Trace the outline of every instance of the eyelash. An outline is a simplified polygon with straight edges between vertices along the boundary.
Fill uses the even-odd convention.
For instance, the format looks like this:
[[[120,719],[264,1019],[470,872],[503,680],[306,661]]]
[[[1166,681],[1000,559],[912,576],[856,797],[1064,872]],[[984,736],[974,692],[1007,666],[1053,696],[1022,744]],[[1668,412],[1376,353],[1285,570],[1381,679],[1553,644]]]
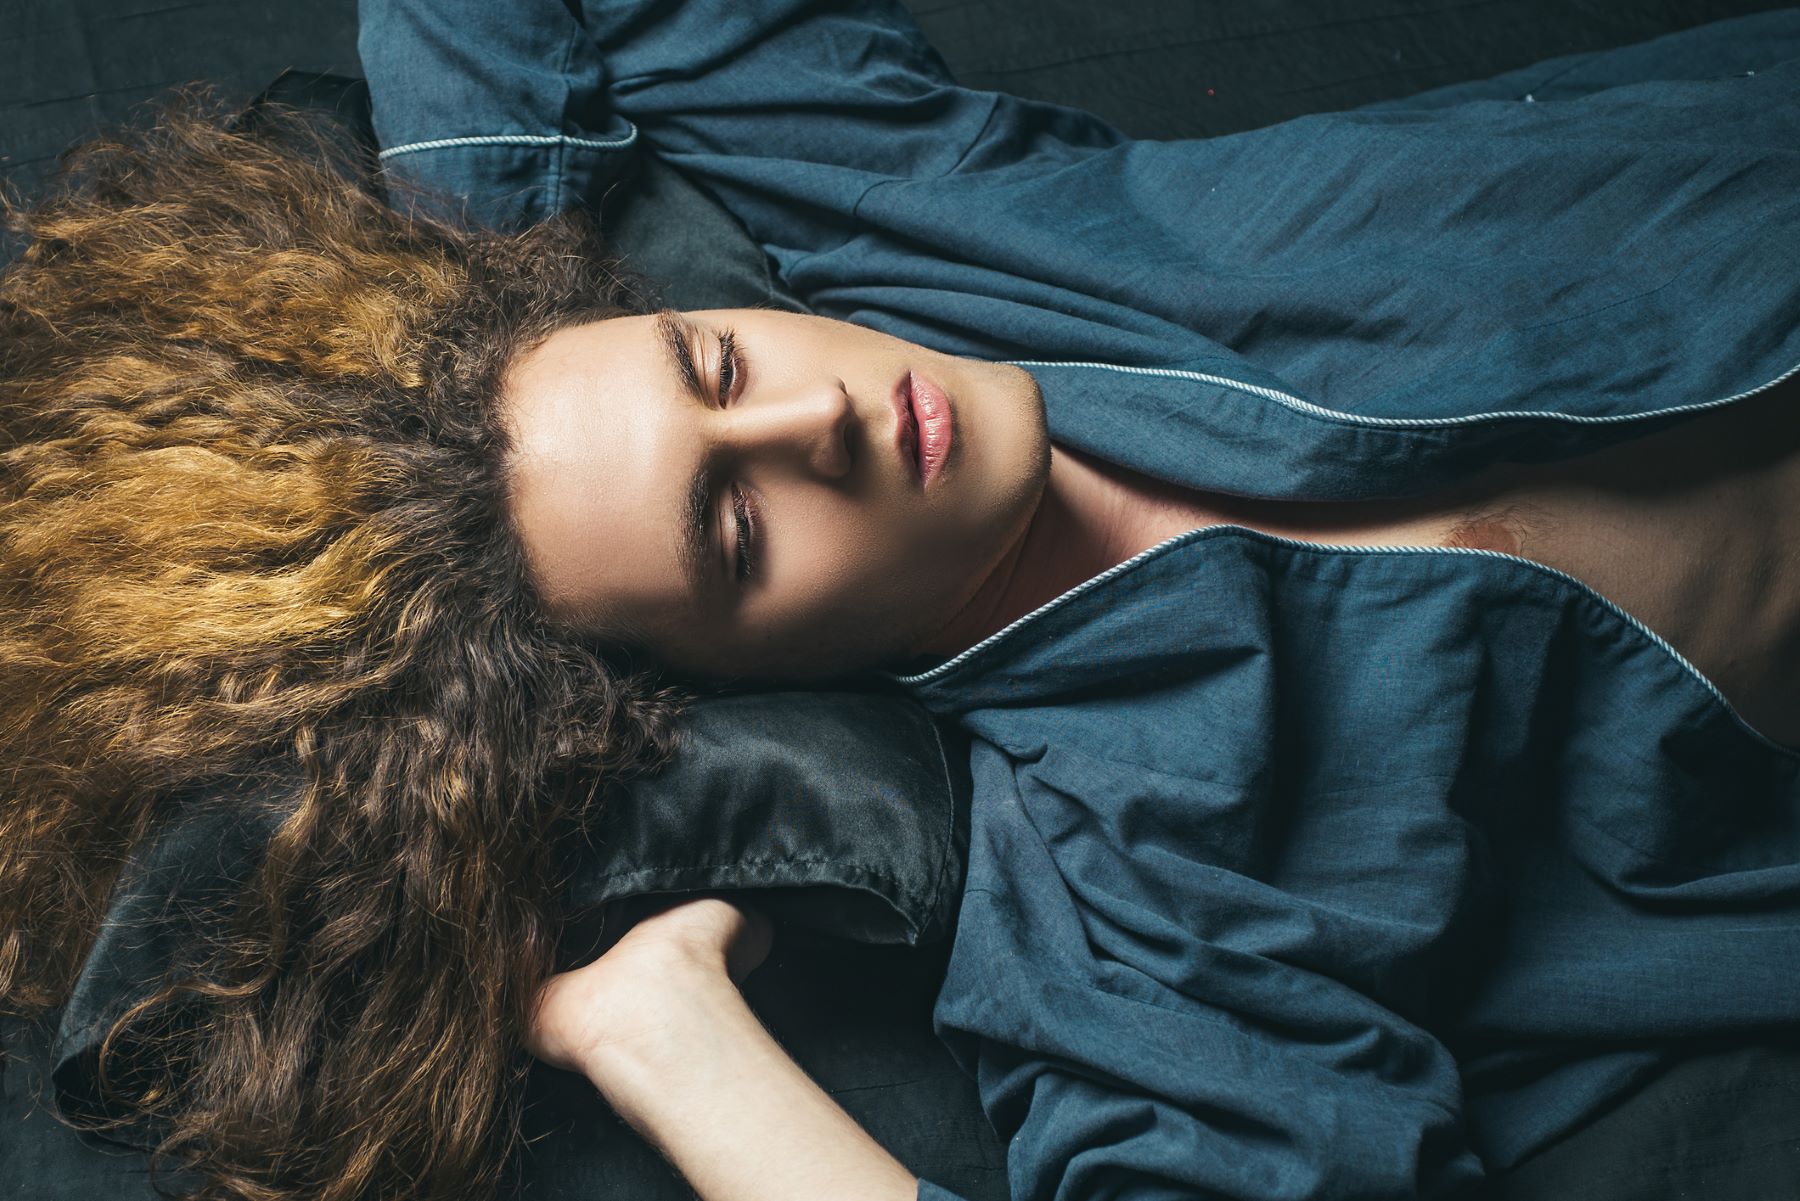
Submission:
[[[733,509],[737,527],[737,552],[736,577],[740,583],[751,577],[755,566],[753,550],[756,540],[754,536],[756,523],[742,491],[734,484],[732,489]],[[728,403],[746,373],[742,356],[735,343],[735,332],[728,328],[720,333],[720,375],[718,383],[718,395],[721,409]]]

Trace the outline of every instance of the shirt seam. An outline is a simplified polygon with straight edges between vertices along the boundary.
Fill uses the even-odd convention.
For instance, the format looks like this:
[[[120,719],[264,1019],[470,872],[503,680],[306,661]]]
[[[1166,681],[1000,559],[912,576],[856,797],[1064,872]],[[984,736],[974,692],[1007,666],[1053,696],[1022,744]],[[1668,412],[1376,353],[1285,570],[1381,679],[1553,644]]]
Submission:
[[[1577,425],[1618,425],[1659,419],[1678,413],[1693,413],[1734,403],[1778,385],[1800,371],[1799,361],[1772,379],[1742,392],[1710,401],[1692,402],[1632,413],[1590,415],[1551,410],[1494,410],[1443,417],[1398,418],[1359,414],[1306,401],[1275,389],[1212,373],[1172,367],[1139,367],[1090,361],[1066,360],[1001,360],[1002,364],[1029,368],[1074,367],[1191,380],[1269,400],[1294,411],[1340,425],[1420,433],[1505,420],[1562,422]]]
[[[1025,626],[1115,578],[1176,550],[1212,538],[1238,537],[1314,552],[1366,556],[1383,554],[1459,556],[1496,559],[1519,564],[1562,582],[1612,614],[1675,662],[1678,668],[1703,687],[1743,733],[1789,760],[1800,760],[1800,746],[1791,747],[1778,742],[1748,722],[1712,679],[1703,673],[1663,637],[1611,599],[1572,574],[1530,558],[1481,548],[1404,545],[1347,545],[1312,542],[1271,534],[1230,522],[1199,527],[1174,535],[1072,588],[934,667],[912,674],[881,673],[902,688],[934,686]]]
[[[615,139],[596,139],[572,137],[568,135],[536,135],[519,133],[466,135],[431,139],[403,144],[378,151],[377,158],[383,160],[404,155],[445,149],[481,146],[515,146],[541,149],[562,148],[587,149],[608,151],[625,149],[636,143],[638,128],[628,120],[629,133]]]

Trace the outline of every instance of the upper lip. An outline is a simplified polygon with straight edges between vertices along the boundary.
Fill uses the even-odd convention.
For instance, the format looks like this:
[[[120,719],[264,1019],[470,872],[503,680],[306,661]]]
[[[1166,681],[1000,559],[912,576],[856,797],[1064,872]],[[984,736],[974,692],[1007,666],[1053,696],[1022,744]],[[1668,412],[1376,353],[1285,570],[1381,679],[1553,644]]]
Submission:
[[[891,400],[898,419],[895,428],[895,442],[907,471],[917,483],[921,477],[921,465],[918,458],[919,442],[919,433],[911,398],[911,374],[908,370],[900,378],[891,393]]]

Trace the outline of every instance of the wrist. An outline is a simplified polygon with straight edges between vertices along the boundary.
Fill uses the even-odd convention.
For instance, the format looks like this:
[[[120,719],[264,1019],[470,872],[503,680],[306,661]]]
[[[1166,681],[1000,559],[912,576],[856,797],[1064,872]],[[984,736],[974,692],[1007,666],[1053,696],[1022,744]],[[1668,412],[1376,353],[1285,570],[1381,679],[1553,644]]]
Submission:
[[[613,1094],[646,1075],[674,1069],[681,1057],[695,1055],[726,1028],[757,1022],[724,965],[682,949],[668,948],[644,956],[613,988],[604,1002],[609,1017],[606,1035],[588,1047],[581,1059],[581,1072],[613,1102]]]
[[[914,1201],[918,1180],[812,1080],[763,1026],[722,966],[686,959],[669,960],[656,985],[637,991],[636,1002],[645,1006],[631,1036],[607,1039],[586,1062],[588,1077],[617,1115],[670,1161],[699,1196],[714,1201],[775,1201],[795,1197],[862,1197]]]

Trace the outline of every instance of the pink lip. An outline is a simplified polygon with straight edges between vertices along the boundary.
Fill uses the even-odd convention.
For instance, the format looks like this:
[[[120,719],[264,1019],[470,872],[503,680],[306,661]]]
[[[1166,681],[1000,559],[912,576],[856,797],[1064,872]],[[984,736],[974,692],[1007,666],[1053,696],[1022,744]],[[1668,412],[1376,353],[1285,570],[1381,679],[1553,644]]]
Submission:
[[[912,410],[918,433],[917,450],[922,486],[928,488],[941,473],[951,450],[955,426],[953,409],[948,395],[927,377],[917,373],[909,373]]]
[[[921,439],[911,397],[911,372],[900,376],[891,394],[891,401],[897,416],[894,439],[905,470],[910,478],[922,485],[923,481],[920,468],[921,456]]]

